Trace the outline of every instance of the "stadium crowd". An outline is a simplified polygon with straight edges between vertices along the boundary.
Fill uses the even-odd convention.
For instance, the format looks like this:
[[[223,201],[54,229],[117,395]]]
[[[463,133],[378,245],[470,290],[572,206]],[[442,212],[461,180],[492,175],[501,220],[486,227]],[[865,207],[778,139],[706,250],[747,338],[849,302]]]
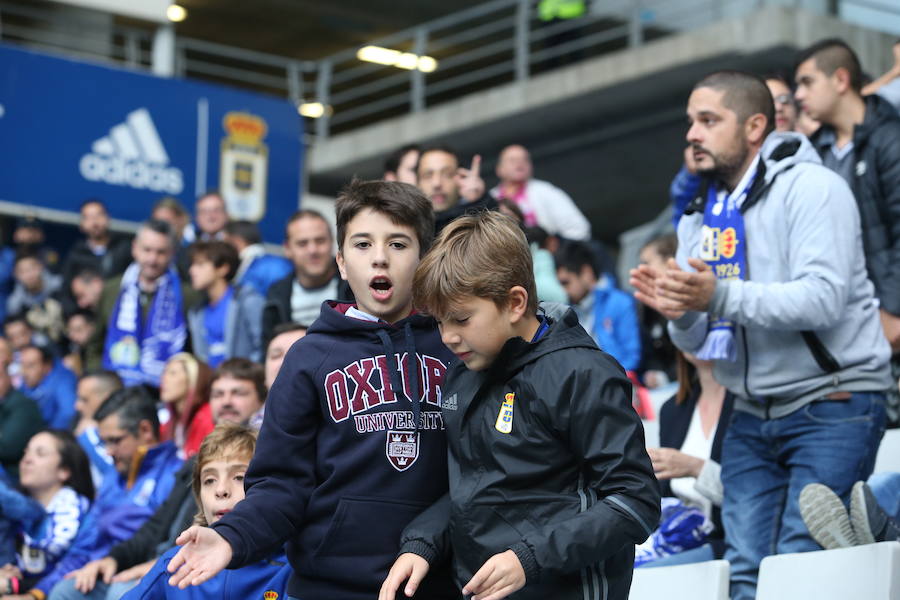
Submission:
[[[789,76],[720,71],[699,80],[690,95],[684,164],[670,186],[675,230],[647,241],[628,282],[618,281],[608,248],[591,238],[590,223],[563,189],[536,177],[528,149],[511,143],[496,158],[496,186],[486,187],[479,155],[467,163],[448,145],[405,146],[386,158],[383,182],[352,182],[338,200],[337,231],[315,210],[299,210],[286,223],[281,254],[269,251],[254,222],[230,220],[222,197],[213,191],[197,199],[192,213],[177,198],[162,197],[132,237],[112,231],[106,201],[91,198],[80,204],[80,241],[61,253],[47,245],[41,221],[22,217],[0,258],[0,566],[0,598],[92,599],[218,597],[227,589],[240,597],[367,598],[419,591],[418,598],[458,597],[460,587],[480,599],[583,596],[579,571],[599,563],[612,598],[626,598],[632,569],[727,558],[731,566],[731,597],[753,599],[760,562],[765,556],[900,538],[900,474],[871,474],[882,435],[900,420],[900,49],[894,69],[868,84],[853,50],[840,40],[825,40],[803,51]],[[463,269],[454,257],[481,226],[497,227],[496,246],[511,222],[525,241],[530,272],[499,297],[449,269]],[[483,419],[504,434],[497,407],[540,430],[511,465],[498,462],[514,450],[458,423],[465,394],[478,398],[482,389],[512,391]],[[477,511],[460,497],[520,492],[530,482],[547,497],[569,491],[564,474],[578,481],[583,508],[548,534],[541,528],[568,509],[560,498],[551,510],[530,497],[509,510]],[[483,364],[479,355],[500,333],[488,319],[471,332],[486,297],[513,323]],[[505,342],[511,337],[539,348],[544,335],[568,354],[566,363]],[[554,397],[546,412],[509,399],[527,388]],[[660,447],[645,448],[637,418],[660,420]],[[678,387],[656,416],[648,390]],[[499,518],[518,533],[512,543],[491,528]],[[507,256],[493,255],[483,269],[501,271]],[[471,306],[452,297],[454,275]],[[396,410],[402,392],[411,400],[409,412]],[[577,406],[576,391],[599,407]],[[542,461],[555,467],[535,481]],[[496,226],[484,212],[507,216]]]

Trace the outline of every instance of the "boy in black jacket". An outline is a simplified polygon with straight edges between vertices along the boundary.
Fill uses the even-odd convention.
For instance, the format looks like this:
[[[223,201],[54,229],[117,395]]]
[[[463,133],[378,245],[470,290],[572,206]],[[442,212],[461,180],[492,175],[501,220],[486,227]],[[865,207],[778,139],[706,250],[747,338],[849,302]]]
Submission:
[[[416,306],[425,308],[438,319],[443,341],[460,359],[451,366],[441,405],[449,446],[450,493],[409,524],[402,536],[400,554],[382,588],[380,599],[391,599],[405,580],[405,594],[412,595],[429,568],[452,550],[455,582],[478,600],[555,598],[624,599],[629,595],[635,544],[645,540],[658,523],[660,497],[644,442],[642,426],[631,405],[631,386],[619,364],[597,347],[570,309],[557,320],[538,312],[531,258],[525,237],[511,219],[495,212],[460,218],[448,226],[418,268],[413,286]]]
[[[442,344],[433,319],[412,312],[412,279],[417,265],[433,239],[434,218],[430,203],[415,187],[400,183],[353,181],[337,199],[338,267],[355,295],[357,305],[327,301],[305,337],[293,344],[271,389],[256,451],[246,475],[246,499],[210,528],[191,527],[176,540],[184,548],[170,561],[171,583],[182,588],[204,582],[223,568],[238,568],[261,558],[287,540],[287,555],[294,570],[288,596],[308,600],[358,600],[374,598],[397,553],[401,531],[413,518],[447,492],[446,439],[439,406],[444,373],[452,356]],[[422,588],[423,598],[441,597],[440,590]],[[453,592],[448,577],[441,589]],[[425,583],[441,587],[438,577]]]

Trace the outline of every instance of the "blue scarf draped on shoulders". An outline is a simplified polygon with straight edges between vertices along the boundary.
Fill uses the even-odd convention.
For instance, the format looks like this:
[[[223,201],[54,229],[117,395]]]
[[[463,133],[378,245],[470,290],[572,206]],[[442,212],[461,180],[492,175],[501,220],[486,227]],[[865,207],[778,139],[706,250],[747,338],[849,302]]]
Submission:
[[[103,368],[117,372],[127,386],[146,383],[157,387],[166,361],[184,348],[187,332],[180,281],[174,268],[170,268],[157,282],[157,289],[144,321],[140,304],[139,265],[133,262],[124,273],[119,295],[108,325],[103,354]]]
[[[709,188],[701,232],[700,258],[708,264],[719,281],[743,279],[747,276],[746,248],[746,239],[743,216],[739,207],[747,197],[756,177],[756,167],[740,193],[729,193],[724,190],[719,190],[716,184],[711,184]],[[710,322],[708,332],[703,344],[695,355],[702,360],[736,360],[735,323],[710,314]]]

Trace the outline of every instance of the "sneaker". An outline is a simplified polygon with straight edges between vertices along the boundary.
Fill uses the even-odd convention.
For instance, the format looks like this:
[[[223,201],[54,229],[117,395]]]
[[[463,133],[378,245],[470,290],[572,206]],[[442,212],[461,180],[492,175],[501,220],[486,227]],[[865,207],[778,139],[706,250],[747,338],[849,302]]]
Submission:
[[[834,549],[855,546],[859,543],[850,522],[846,508],[837,495],[827,486],[817,483],[812,483],[804,487],[799,496],[799,504],[801,515],[812,537],[825,549]]]
[[[882,509],[868,485],[862,480],[853,485],[851,493],[850,518],[853,529],[859,542],[863,544],[869,544],[884,541],[897,541],[900,537],[900,526]]]

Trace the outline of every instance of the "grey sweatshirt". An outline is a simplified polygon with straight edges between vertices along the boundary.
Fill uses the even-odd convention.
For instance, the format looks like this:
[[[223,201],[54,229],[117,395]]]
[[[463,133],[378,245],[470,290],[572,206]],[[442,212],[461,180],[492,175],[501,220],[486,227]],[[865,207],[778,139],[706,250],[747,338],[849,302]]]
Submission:
[[[806,137],[791,133],[771,133],[760,151],[765,164],[764,184],[757,202],[751,194],[744,211],[747,269],[745,280],[718,281],[709,312],[736,323],[737,361],[715,361],[714,376],[738,397],[734,408],[761,416],[782,417],[821,397],[836,391],[884,391],[892,385],[888,365],[891,350],[883,334],[873,286],[867,277],[858,210],[852,192],[840,176],[825,168]],[[690,312],[668,325],[672,341],[682,350],[693,353],[704,343],[710,313]],[[699,257],[703,210],[682,217],[678,230],[679,246],[677,259],[682,268],[688,270],[687,257]],[[784,144],[800,144],[793,154],[786,155]],[[814,345],[819,350],[818,361],[813,352]],[[773,153],[784,156],[773,161]]]

